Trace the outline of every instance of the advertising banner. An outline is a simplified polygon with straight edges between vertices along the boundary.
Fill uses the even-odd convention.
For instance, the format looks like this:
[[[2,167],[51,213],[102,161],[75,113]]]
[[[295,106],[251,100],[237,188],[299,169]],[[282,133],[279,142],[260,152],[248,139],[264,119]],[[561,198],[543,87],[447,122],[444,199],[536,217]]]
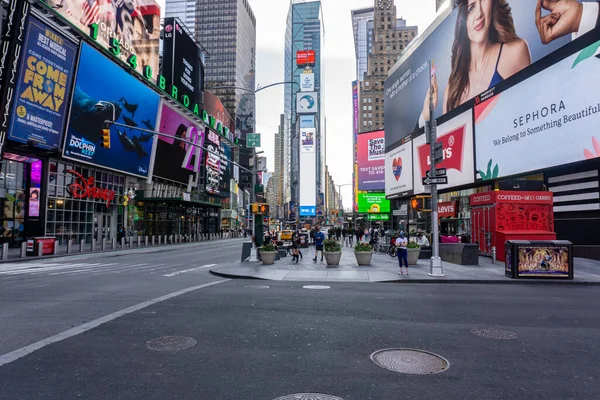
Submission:
[[[554,12],[555,18],[554,29],[543,29],[548,23],[549,10],[538,8],[538,0],[495,0],[483,2],[477,18],[469,10],[472,2],[462,1],[445,19],[434,22],[437,26],[428,36],[421,38],[403,55],[400,66],[393,71],[385,83],[385,110],[386,144],[391,146],[405,136],[424,126],[425,121],[429,120],[428,95],[431,80],[433,84],[434,119],[454,110],[459,113],[473,106],[473,98],[495,87],[507,87],[525,78],[520,72],[533,64],[533,70],[540,67],[534,65],[546,56],[595,27],[598,16],[597,2],[569,0],[539,2],[548,6],[558,3],[568,9]],[[490,45],[488,49],[477,54],[471,52],[475,45],[486,40]],[[469,73],[473,65],[480,66],[477,73]],[[547,86],[538,86],[534,92],[544,92],[541,88]]]
[[[358,88],[358,81],[353,81],[352,84],[352,88],[353,110],[353,127],[354,141],[356,141],[356,135],[358,134],[359,128],[359,111]]]
[[[308,65],[311,66],[315,64],[316,59],[316,55],[314,50],[300,50],[296,52],[296,56],[297,66],[304,66]]]
[[[44,0],[54,11],[63,17],[85,34],[95,40],[114,55],[144,75],[144,66],[151,66],[152,76],[155,80],[159,71],[160,11],[160,7],[155,0]]]
[[[301,128],[301,152],[306,152],[315,153],[315,144],[316,128]]]
[[[220,194],[221,167],[220,144],[220,139],[217,133],[207,129],[207,134],[205,140],[205,147],[207,151],[206,158],[206,176],[205,189],[207,193],[214,194]]]
[[[220,148],[221,154],[220,173],[221,177],[220,186],[220,193],[222,197],[229,197],[231,189],[231,182],[232,172],[230,160],[231,160],[231,146],[227,145],[224,141],[221,141]]]
[[[202,149],[176,140],[173,138],[181,138],[185,140],[190,141],[200,146],[204,146],[204,131],[199,129],[195,124],[163,102],[161,109],[159,120],[159,132],[170,135],[168,136],[158,136],[153,171],[153,175],[187,185],[188,184],[190,175],[200,172],[201,162],[203,154]]]
[[[300,75],[300,87],[302,92],[311,92],[315,90],[315,77],[313,73],[304,73]]]
[[[318,112],[318,97],[317,92],[298,92],[296,99],[297,114],[314,114]]]
[[[358,193],[358,213],[390,213],[390,201],[386,199],[386,195],[383,193]]]
[[[19,77],[16,85],[13,117],[8,133],[9,139],[23,143],[31,143],[35,146],[47,149],[56,149],[60,147],[62,132],[66,122],[68,98],[72,90],[73,70],[75,60],[77,56],[77,46],[69,41],[58,32],[35,18],[31,17],[25,41]]]
[[[150,129],[156,125],[159,97],[157,93],[132,76],[121,67],[90,46],[84,43],[82,46],[63,155],[67,158],[143,177],[148,175],[150,156],[153,146],[153,135],[142,133],[133,129],[110,126],[110,148],[102,148],[102,131],[105,120],[113,120],[134,127],[140,126]]]
[[[413,190],[413,175],[412,171],[413,161],[413,155],[412,142],[409,137],[403,139],[401,145],[387,152],[385,159],[385,193],[388,198],[396,198],[406,196],[412,194]]]
[[[570,260],[569,253],[569,246],[557,246],[547,245],[537,246],[534,245],[530,246],[519,246],[517,255],[518,259],[518,268],[517,277],[569,277],[569,264]]]
[[[303,115],[299,117],[300,119],[300,128],[315,128],[315,119],[314,115]]]
[[[167,87],[174,85],[177,89],[182,103],[187,107],[191,104],[202,104],[202,91],[203,71],[200,59],[200,51],[193,38],[184,28],[179,18],[169,17],[164,19],[163,55],[163,59],[161,75],[165,78]]]
[[[204,111],[210,116],[214,117],[216,121],[222,124],[222,126],[227,127],[232,134],[235,133],[235,122],[222,103],[217,96],[209,92],[204,91],[204,104],[203,102]]]
[[[484,180],[497,178],[564,164],[600,157],[600,133],[596,130],[600,123],[600,104],[597,94],[600,89],[600,59],[592,56],[600,46],[600,41],[581,50],[523,82],[485,101],[475,108],[477,138],[476,142],[477,156],[477,170],[480,178]],[[551,91],[539,90],[543,87],[552,87]]]
[[[385,145],[384,130],[380,131],[358,134],[358,168],[359,172],[358,181],[358,190],[363,191],[385,191]]]
[[[437,164],[437,168],[443,168],[447,169],[448,185],[438,185],[438,189],[443,189],[455,187],[468,184],[474,182],[473,132],[472,115],[470,110],[437,127],[438,142],[441,141],[443,148],[443,162]],[[422,183],[422,178],[425,178],[428,170],[430,170],[430,146],[426,144],[426,135],[422,135],[413,139],[414,168],[414,194],[426,193],[426,190]]]

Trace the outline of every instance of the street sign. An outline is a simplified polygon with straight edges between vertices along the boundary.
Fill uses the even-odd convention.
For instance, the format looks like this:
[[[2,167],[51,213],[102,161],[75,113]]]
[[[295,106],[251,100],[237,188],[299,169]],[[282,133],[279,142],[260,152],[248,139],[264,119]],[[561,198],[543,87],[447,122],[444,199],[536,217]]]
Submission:
[[[434,175],[431,170],[429,170],[426,172],[426,176],[429,177],[445,177],[447,174],[447,172],[446,168],[437,168]]]
[[[434,155],[435,163],[438,164],[442,162],[444,158],[444,155],[443,146],[441,142],[436,142],[434,145]]]
[[[408,205],[406,204],[402,204],[398,210],[393,210],[393,215],[396,216],[407,216],[408,214]]]
[[[448,184],[448,178],[446,177],[436,177],[434,178],[430,177],[426,177],[422,179],[422,184],[426,186],[444,184]]]
[[[247,147],[261,147],[261,134],[259,133],[248,133],[247,136]]]

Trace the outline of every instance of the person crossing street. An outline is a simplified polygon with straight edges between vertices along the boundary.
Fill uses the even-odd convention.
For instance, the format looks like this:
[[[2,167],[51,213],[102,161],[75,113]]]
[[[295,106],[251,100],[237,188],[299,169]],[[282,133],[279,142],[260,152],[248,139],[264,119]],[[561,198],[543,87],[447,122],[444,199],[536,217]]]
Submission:
[[[323,261],[323,243],[325,239],[325,235],[321,232],[320,227],[316,227],[316,232],[314,236],[315,246],[315,256],[313,260],[313,262],[317,262],[317,258],[319,251],[321,254],[321,261]]]

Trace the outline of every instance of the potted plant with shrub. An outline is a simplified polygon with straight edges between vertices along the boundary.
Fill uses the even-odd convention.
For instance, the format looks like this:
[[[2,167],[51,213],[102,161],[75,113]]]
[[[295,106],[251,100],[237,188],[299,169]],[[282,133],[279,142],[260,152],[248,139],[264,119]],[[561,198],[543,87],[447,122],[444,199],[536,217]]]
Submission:
[[[409,241],[407,245],[407,252],[408,264],[411,265],[417,265],[420,253],[420,245],[413,241]]]
[[[277,256],[277,248],[271,243],[267,243],[269,244],[262,245],[260,253],[261,259],[264,265],[273,265]]]
[[[334,239],[328,239],[323,242],[324,246],[324,255],[326,260],[327,266],[338,266],[342,255],[341,248],[340,244]]]
[[[358,266],[370,266],[373,254],[373,248],[371,245],[359,242],[355,245],[354,252]]]

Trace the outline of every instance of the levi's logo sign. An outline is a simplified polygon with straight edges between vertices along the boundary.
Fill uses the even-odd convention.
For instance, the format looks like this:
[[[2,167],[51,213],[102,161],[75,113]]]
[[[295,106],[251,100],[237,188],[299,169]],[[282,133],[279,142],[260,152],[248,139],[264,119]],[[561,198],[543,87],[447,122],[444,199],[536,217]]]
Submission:
[[[441,142],[443,147],[443,161],[437,165],[437,168],[445,168],[449,170],[453,169],[462,172],[462,161],[464,146],[464,141],[466,126],[466,124],[458,128],[439,138],[437,142]],[[421,173],[422,178],[426,177],[426,171],[430,170],[431,161],[430,158],[430,146],[426,144],[418,147],[418,151]]]

